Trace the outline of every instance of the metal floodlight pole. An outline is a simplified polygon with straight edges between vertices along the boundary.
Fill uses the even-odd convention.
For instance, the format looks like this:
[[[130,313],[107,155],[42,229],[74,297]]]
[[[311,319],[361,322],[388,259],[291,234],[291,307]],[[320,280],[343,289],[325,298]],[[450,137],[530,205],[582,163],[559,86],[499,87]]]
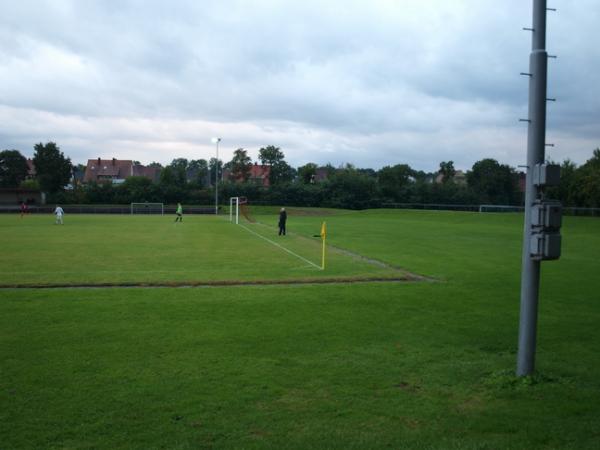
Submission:
[[[222,138],[218,138],[216,137],[211,140],[216,144],[216,151],[215,172],[215,215],[218,215],[218,176],[219,154],[219,144]]]
[[[531,253],[532,223],[532,207],[535,201],[540,198],[541,191],[534,183],[533,174],[536,164],[544,163],[545,155],[546,107],[547,77],[546,26],[546,0],[533,0],[532,50],[530,56],[529,87],[529,106],[527,152],[527,169],[526,178],[524,235],[523,239],[519,334],[517,366],[516,375],[521,376],[531,375],[534,371],[535,359],[540,271],[541,260],[533,259]]]

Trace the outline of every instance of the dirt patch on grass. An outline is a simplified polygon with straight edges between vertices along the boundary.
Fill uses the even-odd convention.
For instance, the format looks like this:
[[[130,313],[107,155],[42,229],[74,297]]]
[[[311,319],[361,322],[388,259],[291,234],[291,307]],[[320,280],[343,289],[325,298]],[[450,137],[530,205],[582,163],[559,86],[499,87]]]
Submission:
[[[117,282],[113,283],[109,282],[91,283],[56,283],[8,284],[0,285],[0,290],[11,289],[46,289],[69,288],[157,288],[166,287],[181,288],[204,287],[250,286],[301,285],[332,284],[382,283],[395,283],[423,281],[422,279],[405,274],[401,276],[387,277],[343,277],[295,279],[267,280],[230,280],[196,281],[154,282]]]

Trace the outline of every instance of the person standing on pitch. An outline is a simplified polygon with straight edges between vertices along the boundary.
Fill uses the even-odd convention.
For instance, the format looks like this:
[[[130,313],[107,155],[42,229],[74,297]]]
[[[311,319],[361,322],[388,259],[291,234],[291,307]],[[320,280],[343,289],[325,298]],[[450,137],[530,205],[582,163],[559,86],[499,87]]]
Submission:
[[[54,214],[56,215],[56,219],[55,224],[64,224],[63,222],[63,218],[64,212],[62,208],[58,205],[57,205],[55,209]]]
[[[279,215],[279,235],[286,235],[286,226],[287,214],[285,210],[285,208],[281,208]]]
[[[176,217],[175,222],[180,221],[178,222],[182,222],[182,217],[183,211],[181,203],[179,203],[177,204]]]

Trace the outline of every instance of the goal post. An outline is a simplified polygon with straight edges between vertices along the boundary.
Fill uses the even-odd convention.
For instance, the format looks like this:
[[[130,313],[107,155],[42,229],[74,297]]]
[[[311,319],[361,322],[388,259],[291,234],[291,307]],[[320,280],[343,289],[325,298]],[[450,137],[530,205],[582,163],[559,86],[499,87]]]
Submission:
[[[130,208],[132,214],[157,214],[164,215],[164,204],[162,203],[137,202],[132,202]]]
[[[248,206],[248,201],[247,197],[230,197],[230,206],[229,210],[230,216],[230,222],[236,221],[234,223],[239,224],[240,212],[248,222],[252,223],[256,222],[250,213]]]
[[[235,224],[239,224],[239,211],[240,197],[232,197],[230,198],[229,211],[229,219],[232,223],[235,215]]]

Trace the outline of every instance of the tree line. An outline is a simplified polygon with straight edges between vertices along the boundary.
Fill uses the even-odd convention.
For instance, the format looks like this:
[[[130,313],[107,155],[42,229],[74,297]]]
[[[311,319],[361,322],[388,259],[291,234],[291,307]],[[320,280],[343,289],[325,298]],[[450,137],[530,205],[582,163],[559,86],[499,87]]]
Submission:
[[[522,205],[524,196],[519,182],[522,177],[515,168],[490,158],[477,161],[462,179],[458,178],[452,161],[442,161],[437,172],[418,171],[405,164],[386,166],[378,170],[356,167],[351,164],[336,168],[329,164],[321,168],[313,162],[293,169],[285,160],[285,155],[279,147],[269,146],[260,149],[258,159],[261,165],[269,166],[269,186],[265,187],[252,180],[250,175],[253,162],[244,148],[236,149],[230,161],[177,158],[164,167],[157,162],[149,165],[162,168],[158,183],[144,177],[129,177],[122,184],[96,183],[77,184],[74,180],[73,174],[84,169],[82,165],[74,166],[54,142],[35,144],[33,160],[36,174],[35,179],[28,179],[29,168],[25,157],[17,150],[4,150],[0,152],[0,187],[19,187],[38,188],[49,194],[49,201],[70,204],[128,204],[132,202],[150,202],[198,204],[211,204],[214,200],[214,187],[217,183],[222,200],[232,196],[246,196],[253,202],[302,206],[316,206],[358,209],[378,207],[386,203],[413,203]],[[548,195],[561,201],[565,206],[600,207],[600,149],[595,149],[590,159],[580,167],[569,160],[563,161],[560,186],[549,190]]]

